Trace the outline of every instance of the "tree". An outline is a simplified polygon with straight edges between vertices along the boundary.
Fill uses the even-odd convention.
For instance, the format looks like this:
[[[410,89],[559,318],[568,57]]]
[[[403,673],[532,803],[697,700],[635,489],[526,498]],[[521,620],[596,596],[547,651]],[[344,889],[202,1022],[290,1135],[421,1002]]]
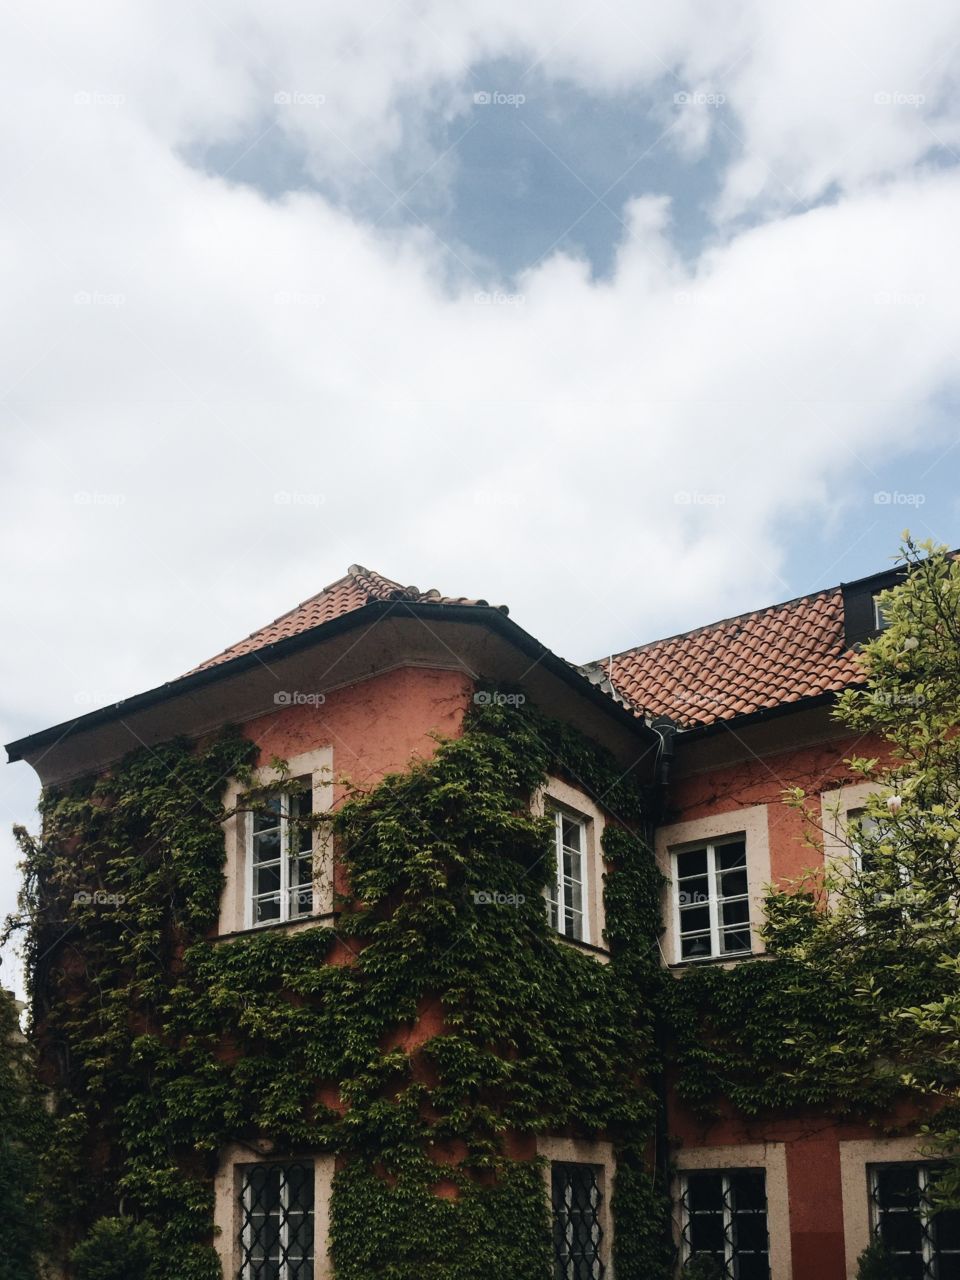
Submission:
[[[875,754],[848,760],[851,777],[872,783],[873,793],[860,814],[844,823],[838,814],[820,821],[819,805],[797,789],[787,799],[806,813],[810,843],[824,851],[824,831],[836,822],[845,856],[830,858],[800,886],[801,897],[773,894],[767,932],[770,948],[803,963],[825,988],[854,998],[865,1018],[858,1018],[848,1037],[821,1044],[808,1029],[803,1046],[807,1071],[866,1071],[923,1100],[928,1120],[925,1132],[933,1146],[946,1153],[960,1140],[960,727],[960,561],[932,542],[916,544],[905,533],[901,556],[906,575],[902,583],[879,598],[887,628],[862,648],[865,684],[840,695],[834,714],[864,739],[883,740]],[[954,1172],[940,1185],[952,1200],[960,1193],[960,1173]]]

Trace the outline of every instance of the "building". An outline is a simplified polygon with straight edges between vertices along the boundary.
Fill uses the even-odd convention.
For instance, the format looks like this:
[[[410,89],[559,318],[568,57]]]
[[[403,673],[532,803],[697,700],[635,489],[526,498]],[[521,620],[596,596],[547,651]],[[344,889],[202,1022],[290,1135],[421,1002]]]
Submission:
[[[230,723],[257,749],[252,777],[222,779],[225,858],[217,918],[206,926],[205,955],[249,947],[263,937],[295,937],[323,927],[336,935],[324,962],[345,970],[357,961],[342,905],[353,892],[323,818],[340,810],[353,787],[369,790],[437,752],[437,737],[456,740],[478,706],[530,707],[600,747],[642,799],[643,832],[663,877],[657,966],[680,980],[693,967],[766,963],[760,934],[765,886],[795,880],[810,860],[797,814],[781,803],[784,789],[799,785],[822,797],[825,815],[857,811],[864,799],[843,761],[873,744],[857,743],[829,714],[836,692],[862,679],[855,647],[883,626],[874,597],[896,581],[897,570],[736,617],[575,669],[488,602],[421,592],[354,565],[341,580],[178,680],[9,745],[9,759],[29,761],[52,794],[85,777],[106,777],[132,749],[155,753],[170,740],[204,741]],[[660,1100],[644,1138],[639,1120],[626,1140],[616,1125],[514,1123],[514,1101],[502,1104],[502,1149],[516,1165],[543,1157],[542,1203],[551,1223],[554,1274],[572,1280],[612,1280],[616,1251],[619,1274],[645,1275],[621,1233],[628,1231],[612,1204],[621,1147],[642,1148],[654,1190],[669,1194],[677,1269],[694,1253],[708,1252],[737,1280],[844,1280],[876,1231],[895,1231],[911,1276],[948,1276],[947,1245],[934,1239],[924,1196],[926,1168],[909,1118],[883,1137],[875,1126],[808,1108],[769,1109],[749,1118],[723,1099],[707,1119],[679,1096],[669,1072],[648,1084]],[[226,1276],[304,1280],[334,1275],[328,1255],[335,1178],[346,1157],[339,1151],[278,1143],[240,1118],[234,1141],[223,1140],[195,1169],[214,1186],[215,1244]],[[610,824],[630,825],[609,806],[608,793],[564,765],[530,799],[553,822],[555,860],[541,913],[559,942],[592,966],[618,965],[607,935],[603,886],[619,874],[600,842]],[[457,1021],[457,1010],[425,1000],[380,1045],[385,1060],[405,1054],[404,1079],[440,1096],[428,1048]],[[65,1078],[56,1010],[82,985],[83,926],[59,947],[55,986],[41,973],[37,1034],[52,1088]],[[435,1153],[437,1201],[466,1204],[471,1194],[453,1173],[472,1140],[450,1131]],[[323,1067],[317,1069],[325,1113],[336,1127],[352,1106]],[[99,930],[117,886],[101,878],[79,901]],[[510,893],[493,886],[471,896],[474,908],[510,909]],[[164,964],[180,965],[182,948],[162,935]],[[377,1273],[353,1256],[342,1264],[350,1277]],[[259,810],[245,809],[241,798],[256,792],[268,797]],[[87,847],[80,838],[70,848],[82,869]]]

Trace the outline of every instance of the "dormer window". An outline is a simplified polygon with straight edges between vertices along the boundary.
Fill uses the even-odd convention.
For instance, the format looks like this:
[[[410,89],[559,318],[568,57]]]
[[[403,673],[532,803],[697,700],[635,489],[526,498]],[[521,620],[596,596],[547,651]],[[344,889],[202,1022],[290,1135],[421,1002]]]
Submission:
[[[890,624],[889,618],[881,602],[880,595],[878,594],[873,596],[874,620],[874,630],[879,633],[886,629]]]

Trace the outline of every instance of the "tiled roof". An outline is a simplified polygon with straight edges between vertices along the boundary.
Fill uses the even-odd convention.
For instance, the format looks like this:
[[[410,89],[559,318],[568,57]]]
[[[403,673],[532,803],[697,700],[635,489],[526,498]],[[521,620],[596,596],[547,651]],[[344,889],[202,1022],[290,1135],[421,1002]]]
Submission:
[[[487,600],[443,596],[435,589],[421,591],[415,586],[404,586],[362,566],[352,565],[345,576],[325,587],[317,594],[194,669],[200,671],[256,651],[276,642],[312,629],[361,608],[371,602],[405,601],[419,603],[453,604],[487,606]]]
[[[844,607],[841,589],[835,588],[730,619],[629,650],[596,664],[609,678],[615,691],[645,714],[666,716],[687,727],[725,721],[816,695],[837,691],[864,678],[857,656],[846,647],[844,637]]]

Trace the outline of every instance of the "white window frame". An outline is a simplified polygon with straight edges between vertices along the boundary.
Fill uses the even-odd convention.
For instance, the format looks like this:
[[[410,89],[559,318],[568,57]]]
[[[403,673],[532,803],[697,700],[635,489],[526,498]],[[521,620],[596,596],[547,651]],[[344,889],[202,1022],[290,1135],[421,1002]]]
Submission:
[[[280,885],[279,896],[280,914],[278,918],[260,921],[256,920],[255,903],[260,898],[272,897],[273,894],[254,895],[254,870],[256,865],[254,861],[255,839],[255,825],[252,812],[246,826],[246,925],[251,928],[263,928],[305,920],[316,914],[315,868],[314,863],[316,852],[316,831],[311,827],[311,844],[310,853],[312,872],[310,909],[295,914],[291,913],[290,894],[290,867],[293,860],[289,848],[289,841],[291,821],[289,810],[291,798],[295,795],[303,794],[311,796],[311,814],[315,816],[312,804],[312,787],[310,777],[293,780],[302,783],[302,791],[285,790],[279,793],[280,803],[279,825],[280,835]]]
[[[738,1165],[730,1168],[693,1168],[685,1170],[680,1174],[679,1183],[680,1200],[678,1216],[681,1246],[681,1265],[685,1266],[692,1256],[687,1235],[688,1220],[687,1201],[689,1179],[691,1175],[711,1175],[720,1177],[724,1239],[724,1267],[729,1275],[735,1274],[734,1265],[737,1255],[735,1251],[733,1235],[734,1214],[730,1206],[731,1193],[730,1180],[733,1175],[743,1172],[754,1172],[763,1174],[766,1207],[764,1213],[767,1232],[767,1252],[768,1263],[772,1255],[770,1224],[770,1210],[767,1169],[763,1166]]]
[[[751,917],[750,878],[750,861],[747,832],[731,832],[711,839],[698,841],[671,849],[671,871],[675,949],[675,962],[686,964],[742,958],[753,954],[753,937]],[[681,927],[680,895],[682,891],[677,873],[679,855],[704,850],[707,856],[708,904],[709,912],[709,954],[697,957],[684,957]],[[719,872],[717,866],[717,850],[727,845],[743,843],[745,852],[744,869],[747,882],[745,893],[721,898],[719,891]],[[744,900],[747,904],[747,917],[739,931],[750,934],[750,946],[737,951],[722,951],[721,939],[724,931],[720,921],[720,903]]]
[[[593,887],[591,883],[590,866],[590,818],[548,797],[546,804],[546,815],[554,821],[554,859],[553,890],[547,889],[547,899],[551,912],[555,907],[557,915],[556,933],[569,941],[592,944],[590,923]],[[579,937],[565,933],[563,926],[567,908],[565,878],[563,872],[563,854],[568,847],[562,843],[562,820],[576,824],[580,828],[579,877],[581,902],[580,911],[581,933]]]
[[[890,622],[885,613],[880,598],[880,593],[872,595],[872,600],[874,616],[874,631],[881,632],[885,630],[890,626]]]

